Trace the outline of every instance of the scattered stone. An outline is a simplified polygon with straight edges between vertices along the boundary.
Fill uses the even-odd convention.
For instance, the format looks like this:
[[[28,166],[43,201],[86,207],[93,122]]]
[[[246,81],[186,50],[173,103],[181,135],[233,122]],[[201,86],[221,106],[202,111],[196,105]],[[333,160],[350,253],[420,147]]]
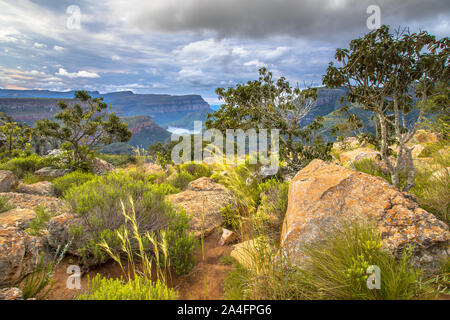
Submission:
[[[359,161],[365,159],[371,159],[376,160],[380,155],[380,153],[371,149],[367,148],[359,148],[357,149],[341,153],[340,156],[340,162],[343,164],[347,164],[345,163]]]
[[[18,288],[14,287],[10,288],[6,288],[0,289],[0,300],[23,300],[23,295],[22,291]]]
[[[16,175],[12,172],[8,170],[0,170],[0,192],[7,192],[14,191],[17,187],[19,184],[19,180]]]
[[[221,212],[221,208],[231,203],[232,202],[232,198],[229,192],[222,185],[215,183],[209,178],[203,177],[190,183],[187,190],[180,193],[167,196],[167,199],[177,207],[185,210],[187,214],[192,217],[191,228],[197,238],[201,237],[202,224],[203,226],[204,236],[211,234],[216,228],[222,225],[223,219]]]
[[[69,169],[57,169],[49,167],[45,167],[35,171],[35,173],[34,174],[39,176],[55,178],[61,177],[71,172]]]
[[[10,210],[6,212],[0,213],[0,228],[14,227],[22,229],[27,228],[32,220],[36,219],[37,216],[34,210],[26,209],[15,208]]]
[[[43,181],[32,184],[26,184],[22,183],[18,185],[17,191],[18,193],[22,193],[35,195],[46,196],[53,196],[54,194],[53,190],[52,183],[48,181]]]
[[[281,241],[283,251],[292,261],[301,264],[302,258],[301,250],[305,245],[314,243],[320,240],[320,236],[338,226],[341,221],[356,219],[369,222],[373,221],[381,234],[383,247],[399,257],[406,247],[411,245],[413,249],[411,262],[413,266],[417,266],[431,271],[436,271],[441,257],[445,258],[450,255],[449,229],[447,225],[419,207],[417,202],[391,185],[383,179],[318,160],[314,160],[306,167],[300,171],[290,183],[288,208],[283,226]]]
[[[103,175],[108,173],[114,170],[116,168],[111,164],[102,159],[98,158],[94,158],[92,161],[92,172],[97,175]]]
[[[220,239],[219,241],[219,245],[224,246],[224,245],[228,245],[234,242],[238,239],[238,235],[233,231],[223,228],[222,234]]]

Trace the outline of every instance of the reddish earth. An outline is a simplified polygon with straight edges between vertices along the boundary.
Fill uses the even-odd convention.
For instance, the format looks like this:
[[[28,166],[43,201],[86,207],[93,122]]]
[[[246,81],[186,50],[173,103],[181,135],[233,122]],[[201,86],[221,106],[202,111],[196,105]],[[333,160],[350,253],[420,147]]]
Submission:
[[[232,266],[227,266],[220,263],[220,258],[224,255],[229,255],[231,251],[231,246],[218,246],[218,234],[214,233],[204,241],[205,253],[205,257],[203,258],[201,247],[195,252],[196,264],[189,274],[181,276],[172,275],[171,286],[179,291],[179,299],[194,300],[223,299],[223,282],[228,272],[232,270]],[[76,264],[77,259],[68,255],[61,262],[57,268],[53,277],[54,286],[45,298],[51,300],[68,300],[73,299],[79,294],[86,290],[88,281],[88,276],[92,279],[98,272],[103,276],[111,278],[120,278],[122,275],[122,271],[117,263],[110,261],[103,265],[84,274],[81,279],[81,290],[75,290],[68,289],[66,284],[69,274],[65,273],[69,265]]]

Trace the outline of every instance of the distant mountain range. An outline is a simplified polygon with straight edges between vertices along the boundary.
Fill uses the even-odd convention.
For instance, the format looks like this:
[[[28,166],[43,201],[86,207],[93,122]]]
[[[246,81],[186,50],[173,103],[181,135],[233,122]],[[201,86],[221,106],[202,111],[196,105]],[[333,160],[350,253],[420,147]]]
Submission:
[[[123,120],[129,124],[129,128],[133,133],[133,137],[129,144],[133,146],[140,146],[146,148],[151,144],[158,142],[164,142],[170,138],[170,134],[166,129],[170,127],[182,128],[192,130],[194,121],[205,121],[207,114],[216,111],[220,106],[211,106],[199,95],[134,94],[130,91],[116,92],[101,94],[97,91],[90,91],[89,94],[93,97],[102,97]],[[73,99],[75,91],[59,92],[44,90],[16,90],[0,89],[0,111],[12,117],[17,121],[33,125],[35,121],[44,118],[51,118],[58,111],[57,102],[64,99],[69,105],[77,102]],[[340,101],[348,92],[347,88],[330,89],[326,88],[318,88],[318,97],[310,111],[301,121],[302,126],[308,125],[318,116],[323,116],[325,120],[324,128],[320,131],[326,140],[335,140],[330,134],[330,128],[334,125],[345,120],[345,116],[335,112],[342,107]],[[354,109],[352,113],[357,113],[365,124],[368,131],[374,131],[374,125],[370,118],[370,114],[360,109]],[[120,145],[113,148],[115,152],[125,147]]]

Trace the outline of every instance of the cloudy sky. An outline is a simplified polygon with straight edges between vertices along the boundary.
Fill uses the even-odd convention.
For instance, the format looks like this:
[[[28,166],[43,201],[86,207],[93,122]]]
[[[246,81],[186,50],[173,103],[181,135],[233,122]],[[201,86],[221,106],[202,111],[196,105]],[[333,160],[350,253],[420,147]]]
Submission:
[[[278,76],[283,75],[293,82],[311,82],[320,86],[321,78],[337,47],[345,47],[349,40],[369,32],[367,7],[377,5],[381,11],[381,23],[395,27],[406,26],[412,31],[426,30],[439,37],[450,36],[450,6],[447,0],[261,0],[109,0],[105,1],[91,0],[0,0],[0,88],[65,90],[76,89],[96,90],[103,92],[130,90],[139,93],[200,94],[210,103],[216,104],[215,88],[255,79],[259,67],[266,66]]]

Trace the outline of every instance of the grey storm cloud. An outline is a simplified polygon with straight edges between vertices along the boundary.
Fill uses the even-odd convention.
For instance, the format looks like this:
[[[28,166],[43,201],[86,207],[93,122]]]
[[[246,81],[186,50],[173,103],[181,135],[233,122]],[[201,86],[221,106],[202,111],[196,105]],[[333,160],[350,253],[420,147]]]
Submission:
[[[406,1],[394,0],[260,0],[223,0],[219,1],[207,0],[175,1],[154,1],[142,6],[130,17],[131,22],[142,29],[172,32],[181,32],[185,31],[200,32],[211,31],[216,32],[219,37],[230,37],[259,38],[275,35],[282,35],[306,38],[319,38],[323,40],[329,40],[339,35],[358,32],[367,33],[366,22],[368,15],[366,11],[369,5],[378,5],[381,9],[381,20],[382,24],[401,25],[409,25],[413,22],[417,23],[419,27],[421,22],[439,15],[449,18],[450,14],[450,8],[448,0],[410,0]]]

